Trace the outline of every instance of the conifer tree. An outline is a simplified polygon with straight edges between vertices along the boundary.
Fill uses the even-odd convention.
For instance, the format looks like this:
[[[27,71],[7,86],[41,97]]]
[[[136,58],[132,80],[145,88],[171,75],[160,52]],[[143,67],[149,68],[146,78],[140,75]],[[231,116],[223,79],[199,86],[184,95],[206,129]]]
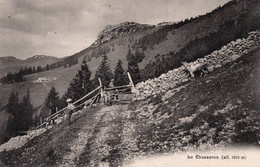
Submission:
[[[44,105],[50,109],[51,110],[51,114],[54,114],[56,111],[56,107],[59,107],[60,100],[59,99],[59,94],[56,90],[55,87],[52,87],[49,93],[48,92],[48,96],[45,99]]]
[[[138,64],[137,60],[133,54],[131,53],[130,48],[127,54],[128,66],[128,72],[130,73],[134,83],[135,84],[141,81],[141,77]]]
[[[65,97],[67,98],[71,98],[74,100],[80,99],[82,97],[86,94],[90,92],[92,89],[92,83],[90,79],[91,75],[91,71],[90,71],[88,66],[86,63],[85,57],[82,62],[81,68],[75,76],[70,84],[66,93],[65,92]],[[64,98],[63,99],[64,101]]]
[[[92,90],[91,85],[91,79],[90,81],[91,75],[91,71],[90,71],[88,66],[86,62],[86,58],[85,56],[82,62],[81,69],[78,73],[80,77],[80,79],[82,83],[82,87],[84,90],[84,92],[85,94],[91,91]]]
[[[132,59],[133,59],[133,55],[129,47],[126,57],[126,60],[129,61]]]
[[[59,104],[60,109],[63,108],[65,108],[67,105],[66,99],[67,101],[67,99],[72,97],[69,96],[68,89],[61,98],[60,101],[60,106]]]
[[[9,140],[10,138],[18,135],[18,126],[16,124],[18,120],[12,115],[10,117],[9,115],[7,122],[5,132],[5,138],[8,142],[8,138]]]
[[[37,72],[41,72],[42,70],[41,66],[38,66],[36,70]]]
[[[28,70],[27,74],[32,74],[33,72],[33,71],[32,67],[29,67]]]
[[[156,59],[155,68],[154,75],[155,77],[159,77],[163,72],[163,66],[162,62],[160,58],[158,58]]]
[[[32,124],[32,116],[33,112],[32,114],[33,107],[31,103],[29,89],[27,91],[27,95],[23,97],[23,99],[21,103],[20,104],[20,117],[19,130],[24,131],[28,130],[29,128]]]
[[[135,48],[135,53],[134,57],[136,62],[138,63],[142,62],[142,61],[145,57],[145,55],[143,51],[139,52],[141,51],[137,48],[136,50]]]
[[[117,64],[115,68],[114,75],[114,85],[117,86],[127,85],[129,82],[128,76],[127,75],[122,66],[122,64],[123,64],[121,60],[119,59]]]
[[[72,98],[73,100],[77,100],[81,98],[84,94],[84,89],[82,87],[82,83],[79,76],[79,73],[77,73],[70,84],[68,89],[66,93],[66,97],[68,98]]]
[[[6,133],[7,138],[9,138],[18,135],[19,125],[18,126],[19,120],[20,114],[19,116],[20,110],[19,97],[18,92],[14,93],[15,92],[12,92],[9,99],[7,106],[6,104],[6,109],[9,114],[11,114],[11,115],[8,119],[7,125],[6,128]]]
[[[36,73],[36,70],[34,66],[32,69],[32,73]]]
[[[8,138],[19,135],[19,131],[27,131],[30,127],[32,124],[32,113],[33,107],[30,101],[29,88],[27,91],[27,95],[23,97],[22,101],[19,104],[19,97],[18,93],[12,93],[10,96],[9,101],[6,107],[7,108],[7,112],[11,114],[11,115],[8,120],[6,128],[6,137]]]
[[[9,99],[8,103],[6,107],[6,109],[9,114],[14,115],[18,113],[19,109],[19,97],[18,92],[14,93],[15,92],[12,92]]]
[[[107,56],[105,55],[104,54],[103,59],[96,72],[95,77],[95,85],[98,85],[98,78],[100,78],[102,82],[103,86],[109,87],[108,86],[109,84],[111,79],[113,78],[113,75],[110,69],[110,67]]]
[[[141,81],[141,77],[139,69],[138,63],[129,61],[128,64],[128,70],[131,75],[131,76],[133,80],[134,84],[136,84]]]
[[[46,71],[50,69],[49,64],[47,64],[46,67]]]

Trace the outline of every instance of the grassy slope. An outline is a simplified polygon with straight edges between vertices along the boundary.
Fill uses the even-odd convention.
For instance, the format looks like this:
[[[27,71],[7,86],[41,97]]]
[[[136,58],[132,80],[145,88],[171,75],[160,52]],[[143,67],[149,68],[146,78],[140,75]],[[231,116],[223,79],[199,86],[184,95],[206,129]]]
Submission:
[[[183,146],[200,146],[205,144],[247,143],[256,144],[259,139],[259,127],[260,119],[259,114],[260,102],[260,87],[259,83],[260,73],[260,48],[246,57],[245,56],[233,63],[228,64],[221,68],[216,70],[208,75],[193,82],[180,85],[180,87],[185,86],[179,91],[170,91],[164,95],[151,99],[148,103],[156,106],[152,115],[154,123],[149,125],[140,125],[140,131],[139,146],[145,145],[147,146],[138,148],[147,152],[151,151],[159,152],[162,150],[183,149]],[[166,141],[168,147],[164,148],[156,141]],[[151,135],[150,130],[158,129],[156,135]],[[180,118],[187,117],[181,121]],[[160,99],[166,97],[163,101]],[[149,141],[150,145],[145,142]]]
[[[55,87],[61,95],[64,94],[64,93],[72,79],[75,75],[79,68],[79,65],[75,65],[70,68],[62,68],[64,67],[54,69],[52,70],[39,73],[37,73],[26,76],[27,81],[26,82],[11,84],[0,85],[1,94],[0,95],[0,101],[2,102],[2,106],[8,102],[8,98],[10,95],[12,91],[18,91],[18,92],[20,96],[21,97],[26,94],[26,90],[30,87],[30,91],[31,99],[32,103],[35,108],[42,104],[43,104],[44,100],[48,93],[51,87],[52,86],[56,86]],[[40,83],[41,84],[36,84],[32,82],[36,80],[40,77],[57,78],[49,83],[44,84]]]
[[[1,111],[0,118],[1,126],[0,133],[4,133],[4,129],[2,125],[3,124],[4,126],[7,120],[6,118],[7,116],[4,111],[2,111],[1,107],[6,105],[10,96],[11,92],[13,92],[17,91],[19,93],[20,101],[25,94],[26,96],[26,92],[29,87],[30,91],[30,96],[34,109],[36,109],[43,104],[52,86],[56,88],[60,95],[60,97],[64,94],[68,87],[70,83],[79,69],[81,65],[74,65],[73,67],[67,68],[60,67],[49,71],[45,71],[40,73],[37,73],[26,76],[27,81],[25,82],[10,84],[0,85],[0,113]],[[56,80],[52,80],[51,82],[43,84],[41,83],[34,83],[31,81],[36,81],[39,77],[56,78]],[[39,111],[35,111],[38,112],[34,114],[39,114]],[[1,142],[1,138],[0,136],[0,140]]]
[[[260,87],[259,83],[260,73],[260,49],[258,49],[216,70],[203,77],[183,84],[161,95],[141,101],[136,101],[129,105],[118,105],[106,107],[101,110],[97,107],[90,110],[84,111],[86,115],[78,116],[74,118],[74,123],[69,127],[63,124],[59,125],[53,129],[37,137],[20,149],[0,153],[0,158],[3,163],[12,166],[23,164],[26,166],[45,165],[54,165],[57,163],[61,164],[65,154],[71,153],[70,143],[79,137],[79,133],[83,126],[88,126],[93,130],[85,131],[86,134],[90,135],[87,140],[87,144],[74,164],[81,166],[88,166],[95,164],[107,163],[113,166],[117,166],[132,157],[163,152],[210,147],[214,145],[220,146],[224,146],[228,144],[243,143],[256,145],[259,139],[259,129],[260,119],[259,115]]]

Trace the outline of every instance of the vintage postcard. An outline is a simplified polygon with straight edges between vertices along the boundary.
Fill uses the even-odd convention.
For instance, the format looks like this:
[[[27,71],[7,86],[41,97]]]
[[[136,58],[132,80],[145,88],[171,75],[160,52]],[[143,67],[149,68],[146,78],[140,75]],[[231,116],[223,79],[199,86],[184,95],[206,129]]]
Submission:
[[[34,167],[38,166],[121,167],[233,167],[257,167],[260,163],[260,0],[51,0],[0,0],[0,166],[23,166]]]

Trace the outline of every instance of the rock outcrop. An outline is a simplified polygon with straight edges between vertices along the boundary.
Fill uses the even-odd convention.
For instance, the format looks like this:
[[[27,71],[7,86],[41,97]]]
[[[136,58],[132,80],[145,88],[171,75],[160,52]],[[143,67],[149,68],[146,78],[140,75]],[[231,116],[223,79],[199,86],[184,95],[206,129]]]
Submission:
[[[190,62],[189,64],[194,63],[197,61],[206,63],[208,67],[209,71],[213,71],[216,68],[218,68],[228,63],[237,59],[243,55],[256,48],[260,46],[260,30],[250,32],[248,38],[238,39],[229,43],[225,45],[219,50],[214,51],[210,54],[198,59],[194,62]],[[143,99],[147,97],[163,93],[173,88],[177,85],[184,82],[188,81],[190,79],[185,71],[184,71],[186,67],[182,66],[173,70],[172,70],[167,73],[163,74],[157,78],[147,80],[147,81],[136,84],[136,88],[139,92],[136,95],[136,99],[139,100]]]
[[[121,37],[127,35],[125,34],[130,34],[135,32],[144,30],[151,27],[155,27],[145,24],[141,24],[134,22],[125,22],[115,25],[107,25],[104,30],[101,31],[98,36],[97,39],[92,45],[93,46],[103,43],[111,39]]]
[[[13,150],[19,148],[23,146],[28,142],[35,137],[40,135],[46,131],[45,127],[40,129],[34,130],[33,131],[29,131],[27,135],[21,136],[17,136],[12,138],[7,142],[1,145],[0,148],[0,152],[5,151]]]
[[[176,24],[176,22],[163,22],[159,23],[155,26],[157,27],[161,27],[171,25]]]

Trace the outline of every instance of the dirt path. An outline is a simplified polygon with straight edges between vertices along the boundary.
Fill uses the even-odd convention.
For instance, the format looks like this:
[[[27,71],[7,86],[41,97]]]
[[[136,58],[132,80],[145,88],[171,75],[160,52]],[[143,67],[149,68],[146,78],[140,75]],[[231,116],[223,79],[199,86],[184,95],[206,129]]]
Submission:
[[[99,130],[95,135],[95,139],[94,143],[90,146],[93,155],[88,166],[97,166],[95,165],[104,166],[117,166],[118,161],[120,161],[120,157],[118,157],[119,148],[118,147],[121,142],[121,134],[122,128],[121,124],[122,116],[121,111],[122,113],[125,107],[116,105],[114,106],[106,107],[101,110],[102,116],[102,117],[97,127]],[[114,161],[116,160],[117,162]]]
[[[114,163],[113,160],[115,157],[113,153],[116,149],[115,147],[121,143],[121,139],[122,127],[119,120],[122,120],[122,111],[126,110],[126,106],[120,106],[116,105],[114,106],[110,106],[104,107],[100,110],[95,113],[91,121],[83,126],[78,133],[76,138],[68,144],[69,146],[69,150],[62,158],[62,162],[58,165],[62,167],[75,166],[81,166],[82,164],[79,165],[80,157],[84,151],[91,151],[89,156],[88,163],[83,165],[92,166],[97,166],[95,165],[104,166],[108,166]]]
[[[62,163],[58,166],[64,167],[62,166],[75,166],[74,161],[76,161],[78,156],[79,156],[87,143],[88,139],[91,135],[92,133],[92,129],[94,128],[87,126],[82,127],[82,128],[78,135],[78,139],[77,137],[70,145],[69,143],[70,149],[71,151],[63,157]]]
[[[79,155],[80,156],[88,142],[90,137],[93,135],[93,132],[96,126],[100,119],[103,115],[102,111],[98,111],[94,116],[92,121],[82,127],[80,131],[78,133],[78,137],[74,139],[71,143],[68,144],[70,149],[70,152],[69,152],[63,156],[61,164],[58,166],[63,167],[72,166],[76,166],[75,163],[78,159]]]
[[[86,143],[85,148],[82,152],[76,165],[79,166],[88,166],[92,167],[97,166],[119,166],[123,159],[122,152],[123,148],[127,148],[124,145],[128,144],[126,141],[123,131],[125,127],[123,126],[125,122],[123,122],[124,117],[123,114],[127,109],[127,105],[112,105],[114,106],[103,107],[96,115],[96,123],[92,127],[92,136],[88,138],[88,140]]]
[[[121,147],[125,149],[122,150],[123,160],[122,158],[122,163],[126,163],[131,159],[134,157],[134,152],[138,151],[137,143],[136,142],[135,137],[136,139],[135,132],[136,126],[133,121],[130,121],[129,118],[129,114],[128,116],[126,112],[124,115],[125,122],[123,126],[122,138],[122,142]]]

